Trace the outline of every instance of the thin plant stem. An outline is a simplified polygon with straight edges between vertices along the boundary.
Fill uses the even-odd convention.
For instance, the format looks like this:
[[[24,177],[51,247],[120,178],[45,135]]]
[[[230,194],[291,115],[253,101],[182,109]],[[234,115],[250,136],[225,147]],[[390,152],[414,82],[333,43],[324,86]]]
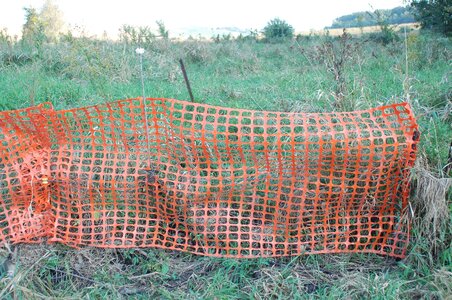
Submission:
[[[408,71],[409,73],[408,64],[408,50],[407,37],[406,26],[404,26],[404,35],[405,53],[405,77],[403,85],[405,96],[406,94],[406,99],[408,103],[410,103],[410,99],[409,88],[407,85],[409,84],[409,76]]]
[[[151,152],[150,145],[149,128],[147,112],[147,106],[145,94],[144,78],[143,65],[143,54],[139,54],[140,58],[140,67],[141,79],[142,95],[142,99],[144,108],[145,122],[146,138],[148,151],[149,159],[150,159]]]

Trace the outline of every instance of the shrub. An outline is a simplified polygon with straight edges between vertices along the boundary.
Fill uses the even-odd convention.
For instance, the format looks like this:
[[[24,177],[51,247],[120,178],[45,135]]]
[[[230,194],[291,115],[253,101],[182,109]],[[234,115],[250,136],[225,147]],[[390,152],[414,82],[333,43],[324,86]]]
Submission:
[[[370,33],[369,36],[370,40],[372,40],[378,43],[380,43],[384,45],[387,45],[391,43],[396,42],[400,40],[400,38],[393,28],[392,28],[387,25],[384,25],[380,27],[381,31],[380,32]]]
[[[166,27],[163,22],[164,21],[156,21],[158,28],[159,36],[164,39],[168,39],[169,37],[169,32],[166,28]]]
[[[430,29],[436,31],[441,32],[447,36],[452,36],[452,23],[451,19],[452,15],[452,3],[448,0],[413,0],[411,5],[415,10],[415,16],[417,20],[421,22],[422,29]]]
[[[12,37],[12,36],[8,34],[8,32],[6,28],[2,28],[4,29],[0,29],[0,47],[5,46],[10,47],[17,42],[17,37]]]
[[[148,26],[141,27],[143,26],[136,27],[129,25],[124,25],[118,30],[120,31],[119,36],[121,42],[130,45],[144,47],[150,47],[155,40],[155,35]]]
[[[279,41],[288,39],[292,39],[294,34],[294,28],[285,21],[278,18],[276,18],[266,23],[268,24],[264,27],[263,32],[264,36],[267,41]]]
[[[377,10],[372,13],[369,13],[370,16],[375,19],[375,20],[377,24],[380,28],[380,32],[372,33],[369,35],[370,39],[378,43],[380,43],[384,45],[387,45],[391,43],[399,41],[399,37],[392,26],[389,25],[388,18],[382,11],[378,10]]]
[[[207,46],[208,45],[204,42],[198,41],[187,41],[186,43],[185,41],[183,48],[184,56],[188,62],[198,64],[205,64],[211,60],[212,58],[211,48]]]

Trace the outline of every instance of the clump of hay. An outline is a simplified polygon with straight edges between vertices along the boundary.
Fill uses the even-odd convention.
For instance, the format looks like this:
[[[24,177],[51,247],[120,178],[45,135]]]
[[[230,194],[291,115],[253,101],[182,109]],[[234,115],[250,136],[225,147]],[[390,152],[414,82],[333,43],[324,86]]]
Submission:
[[[428,242],[429,249],[434,256],[439,253],[452,242],[452,231],[451,218],[449,208],[452,184],[452,178],[440,178],[436,176],[426,168],[426,162],[420,157],[412,171],[412,178],[415,186],[413,196],[411,202],[414,213],[413,228],[418,237],[423,239]]]

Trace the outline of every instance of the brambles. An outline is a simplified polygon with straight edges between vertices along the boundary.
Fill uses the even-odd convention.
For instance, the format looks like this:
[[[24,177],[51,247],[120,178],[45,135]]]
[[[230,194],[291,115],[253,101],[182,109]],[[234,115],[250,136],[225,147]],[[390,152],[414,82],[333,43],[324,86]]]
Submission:
[[[183,48],[184,54],[188,61],[192,63],[199,64],[205,64],[209,62],[213,59],[211,49],[212,49],[207,43],[198,41],[186,41],[188,42],[184,43]]]

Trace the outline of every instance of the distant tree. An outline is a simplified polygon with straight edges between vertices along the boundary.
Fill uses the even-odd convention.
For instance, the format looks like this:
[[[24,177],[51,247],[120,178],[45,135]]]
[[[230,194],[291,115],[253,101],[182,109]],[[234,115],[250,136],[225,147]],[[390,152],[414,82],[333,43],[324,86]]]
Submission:
[[[385,14],[385,11],[380,10],[376,10],[372,13],[368,13],[370,17],[375,19],[377,23],[377,24],[380,28],[380,32],[370,34],[370,38],[377,42],[381,43],[384,45],[386,45],[396,41],[399,40],[399,37],[392,26],[389,25],[387,14]]]
[[[294,34],[294,28],[285,21],[278,18],[275,18],[267,23],[263,30],[263,33],[266,40],[271,41],[288,39],[292,39]]]
[[[168,39],[169,37],[169,32],[166,28],[163,22],[163,21],[159,20],[161,21],[156,21],[156,22],[158,26],[158,30],[160,37],[162,37],[164,39]]]
[[[44,25],[38,14],[37,9],[30,7],[28,8],[24,8],[25,14],[25,23],[22,29],[22,41],[31,44],[35,45],[39,48],[45,40]]]
[[[415,15],[417,20],[421,23],[421,27],[425,29],[430,29],[435,31],[439,31],[448,36],[452,35],[452,0],[422,0],[418,1],[414,0],[411,2],[411,6],[415,9]]]
[[[60,35],[64,29],[65,24],[62,12],[59,10],[58,6],[54,4],[53,0],[46,0],[39,13],[39,17],[44,27],[44,33],[47,39],[53,41],[57,40]]]
[[[125,24],[119,30],[119,35],[120,41],[129,44],[136,46],[145,47],[149,46],[154,42],[155,38],[155,34],[153,34],[150,28],[146,26],[144,27],[141,26],[137,27]]]
[[[3,43],[4,44],[11,46],[11,45],[16,42],[16,39],[10,35],[9,34],[7,30],[7,28],[1,28],[0,31],[0,47]]]
[[[33,45],[39,48],[45,41],[53,41],[57,40],[59,35],[64,30],[64,22],[62,14],[58,8],[53,2],[52,0],[46,0],[40,11],[32,7],[24,8],[25,14],[25,23],[22,29],[22,41]]]
[[[359,27],[362,35],[363,32],[363,27],[364,27],[363,25],[364,19],[363,15],[358,15],[356,19],[358,27]]]

